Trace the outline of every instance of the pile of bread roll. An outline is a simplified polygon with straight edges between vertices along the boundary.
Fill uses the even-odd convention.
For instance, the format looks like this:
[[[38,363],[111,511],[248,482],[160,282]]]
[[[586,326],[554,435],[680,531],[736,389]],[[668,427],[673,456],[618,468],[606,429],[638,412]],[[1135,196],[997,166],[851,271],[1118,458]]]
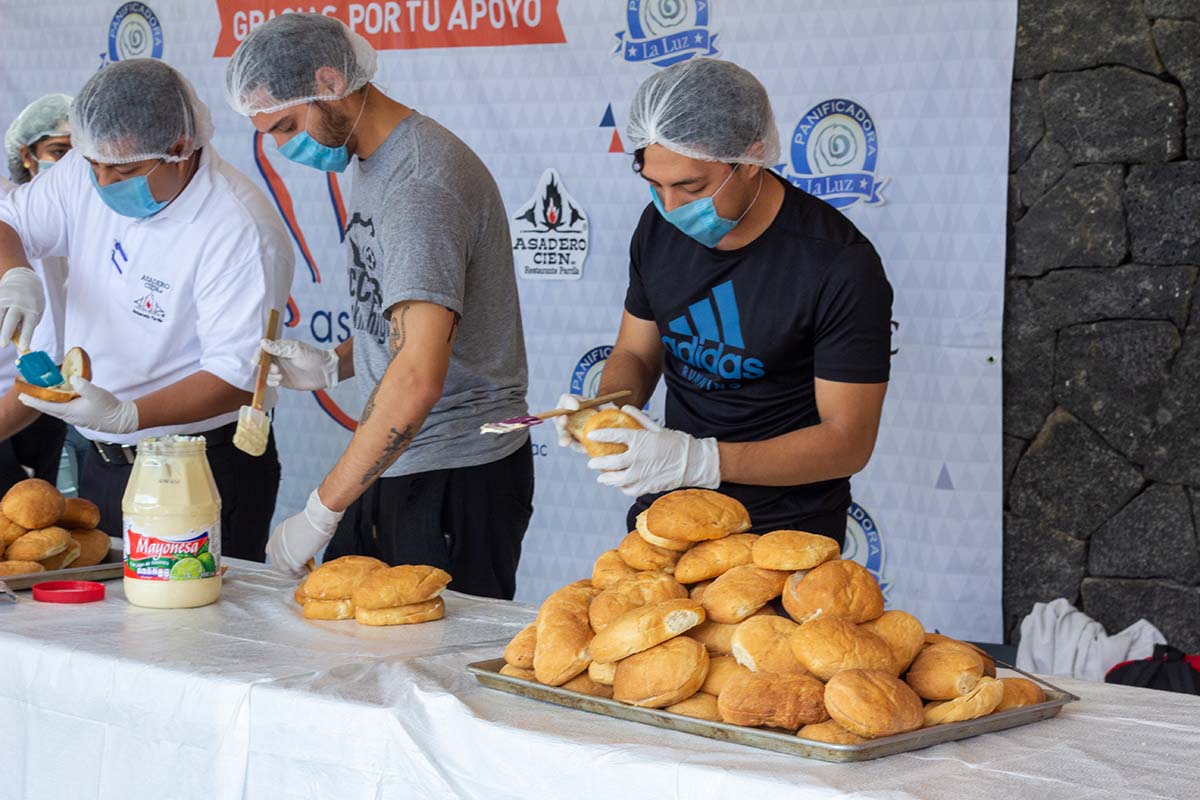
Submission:
[[[51,483],[38,479],[28,479],[15,484],[0,501],[0,574],[0,578],[78,567],[92,566],[101,563],[111,550],[110,536],[97,529],[100,519],[100,511],[94,503],[80,498],[65,498]]]
[[[1042,702],[1046,696],[1036,684],[1023,678],[996,678],[993,659],[972,645],[925,631],[919,620],[902,610],[885,611],[881,587],[863,566],[840,558],[840,546],[829,537],[791,530],[749,535],[750,518],[740,502],[711,490],[685,489],[662,496],[637,518],[637,529],[596,560],[591,580],[580,580],[554,592],[542,605],[535,621],[514,637],[505,650],[502,674],[628,703],[713,721],[786,730],[807,739],[835,743],[854,743]]]
[[[321,620],[354,620],[363,625],[378,626],[413,624],[442,619],[445,615],[445,605],[441,594],[452,579],[448,573],[436,567],[421,565],[403,565],[391,567],[381,560],[365,556],[350,555],[334,559],[317,567],[295,590],[294,599],[302,607],[305,618]]]

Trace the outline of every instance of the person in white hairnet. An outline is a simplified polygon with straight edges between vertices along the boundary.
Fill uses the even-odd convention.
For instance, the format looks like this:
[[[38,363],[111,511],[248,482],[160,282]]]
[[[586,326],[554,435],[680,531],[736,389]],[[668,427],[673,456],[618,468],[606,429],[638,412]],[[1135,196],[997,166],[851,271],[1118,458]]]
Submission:
[[[629,390],[634,394],[623,410],[638,419],[644,428],[593,431],[591,440],[627,445],[624,453],[590,459],[599,481],[637,499],[628,514],[627,526],[661,493],[685,487],[716,489],[745,504],[756,532],[793,528],[844,540],[851,476],[865,467],[873,450],[889,375],[891,288],[874,247],[846,217],[770,171],[781,155],[776,125],[766,90],[752,74],[729,61],[692,59],[656,73],[640,85],[630,109],[627,138],[634,149],[634,170],[646,183],[651,198],[630,241],[629,282],[617,342],[605,365],[599,392]],[[641,412],[662,376],[666,380],[665,427]],[[558,422],[560,446],[573,444],[564,422]],[[565,394],[558,405],[575,408],[580,397]]]
[[[480,425],[526,413],[527,369],[506,209],[492,175],[470,148],[437,122],[386,96],[374,82],[376,55],[368,43],[337,20],[314,14],[284,14],[257,28],[242,42],[226,68],[227,100],[262,133],[273,137],[285,157],[318,171],[339,173],[352,167],[353,182],[347,205],[346,240],[353,336],[329,351],[295,340],[263,343],[278,365],[272,379],[293,390],[321,390],[354,376],[365,405],[357,430],[338,462],[309,497],[305,509],[277,526],[267,547],[270,560],[279,570],[296,573],[324,547],[326,559],[351,553],[373,556],[392,564],[425,564],[445,568],[453,577],[450,589],[477,595],[512,599],[521,544],[532,511],[533,467],[527,432],[481,437]]]
[[[4,139],[5,150],[11,179],[16,184],[26,183],[39,173],[49,169],[71,149],[71,140],[68,113],[72,98],[64,94],[48,94],[34,101],[24,108],[7,130]]]
[[[73,378],[74,400],[55,404],[10,390],[0,401],[0,436],[7,436],[29,424],[41,412],[75,425],[92,444],[81,467],[79,493],[101,507],[101,528],[112,535],[122,531],[121,500],[141,438],[174,434],[203,435],[221,502],[222,553],[262,561],[281,470],[273,442],[263,457],[253,458],[232,445],[239,407],[250,402],[258,347],[270,309],[285,306],[294,266],[293,250],[282,221],[262,191],[222,159],[211,144],[212,128],[209,112],[182,75],[162,61],[144,59],[115,62],[93,75],[74,98],[69,115],[73,149],[49,170],[0,201],[0,346],[15,328],[25,343],[42,315],[41,284],[27,259],[68,256],[69,284],[64,313],[64,345],[83,347],[90,356],[92,380]]]
[[[71,147],[70,130],[68,117],[71,97],[63,94],[49,94],[34,100],[21,111],[5,132],[4,145],[12,183],[0,176],[0,198],[52,167]],[[53,417],[41,416],[28,427],[0,441],[0,492],[4,492],[17,482],[31,476],[55,483],[58,477],[60,458],[68,431],[62,421]],[[67,272],[66,258],[28,259],[28,264],[43,282],[47,321],[38,327],[31,341],[31,349],[48,353],[53,359],[61,359],[62,314]],[[0,387],[10,387],[18,374],[15,349],[0,352]]]

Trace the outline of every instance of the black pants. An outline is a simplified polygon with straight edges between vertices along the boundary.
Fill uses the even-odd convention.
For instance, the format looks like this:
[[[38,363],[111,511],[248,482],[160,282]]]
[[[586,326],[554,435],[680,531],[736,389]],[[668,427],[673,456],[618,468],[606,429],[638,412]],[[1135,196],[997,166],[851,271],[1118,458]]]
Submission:
[[[523,537],[532,514],[534,478],[531,448],[522,447],[508,457],[480,466],[434,471],[377,480],[360,499],[350,506],[325,554],[324,560],[352,554],[376,557],[391,565],[422,564],[443,568],[454,577],[449,589],[478,596],[512,599]]]
[[[263,562],[280,480],[280,465],[272,431],[266,452],[260,457],[249,456],[233,446],[231,439],[207,446],[207,456],[221,500],[221,553],[225,556]],[[122,500],[133,465],[105,463],[94,447],[89,447],[83,462],[79,484],[79,495],[96,503],[101,511],[100,529],[111,535],[123,535]],[[212,432],[231,437],[236,422]],[[213,435],[217,441],[223,435]]]
[[[64,422],[48,415],[40,415],[32,424],[9,439],[0,441],[0,496],[16,483],[29,477],[23,466],[33,470],[33,477],[45,480],[56,485],[63,445],[66,435],[66,426]]]

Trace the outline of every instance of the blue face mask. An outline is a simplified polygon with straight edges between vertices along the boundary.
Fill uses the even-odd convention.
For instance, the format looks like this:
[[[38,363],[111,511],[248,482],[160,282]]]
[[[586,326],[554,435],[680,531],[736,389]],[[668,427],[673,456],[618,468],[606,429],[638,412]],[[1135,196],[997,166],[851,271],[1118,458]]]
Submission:
[[[312,104],[310,103],[306,115],[305,130],[294,136],[279,149],[280,153],[293,162],[323,171],[341,173],[346,169],[350,160],[347,144],[361,118],[365,107],[366,99],[365,95],[358,115],[348,135],[345,143],[337,147],[331,147],[320,143],[308,133],[308,119],[311,114]]]
[[[38,168],[38,175],[48,170],[52,167],[58,162],[54,161],[50,161],[39,159],[37,160]]]
[[[124,180],[105,186],[99,184],[94,170],[89,168],[88,172],[93,185],[106,205],[120,215],[133,218],[146,218],[154,215],[167,206],[170,201],[159,201],[155,199],[150,189],[147,178],[150,173]],[[161,161],[150,172],[154,171],[162,163]]]
[[[743,219],[757,199],[757,193],[751,203],[738,219],[732,220],[720,216],[715,208],[714,199],[736,170],[736,164],[734,169],[712,196],[699,199],[680,206],[670,211],[666,210],[653,186],[650,187],[653,203],[663,218],[672,224],[685,234],[699,242],[706,247],[713,248]],[[761,178],[759,189],[761,192]]]

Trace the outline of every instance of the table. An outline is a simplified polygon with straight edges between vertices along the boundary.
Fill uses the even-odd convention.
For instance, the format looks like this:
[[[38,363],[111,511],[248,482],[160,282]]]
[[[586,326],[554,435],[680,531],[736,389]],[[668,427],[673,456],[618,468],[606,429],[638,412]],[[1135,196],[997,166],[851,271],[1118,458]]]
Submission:
[[[119,582],[110,582],[105,603],[71,607],[38,604],[23,592],[20,604],[0,603],[0,798],[338,798],[639,798],[778,797],[931,798],[1179,798],[1193,796],[1200,777],[1195,748],[1200,741],[1200,698],[1062,679],[1052,681],[1082,697],[1051,721],[872,762],[844,766],[810,761],[559,708],[485,689],[462,670],[466,663],[498,656],[507,640],[535,616],[532,607],[447,593],[447,620],[415,626],[370,629],[351,622],[307,622],[290,599],[294,584],[253,563],[232,560],[220,603],[200,609],[173,611],[141,609],[125,603]]]

